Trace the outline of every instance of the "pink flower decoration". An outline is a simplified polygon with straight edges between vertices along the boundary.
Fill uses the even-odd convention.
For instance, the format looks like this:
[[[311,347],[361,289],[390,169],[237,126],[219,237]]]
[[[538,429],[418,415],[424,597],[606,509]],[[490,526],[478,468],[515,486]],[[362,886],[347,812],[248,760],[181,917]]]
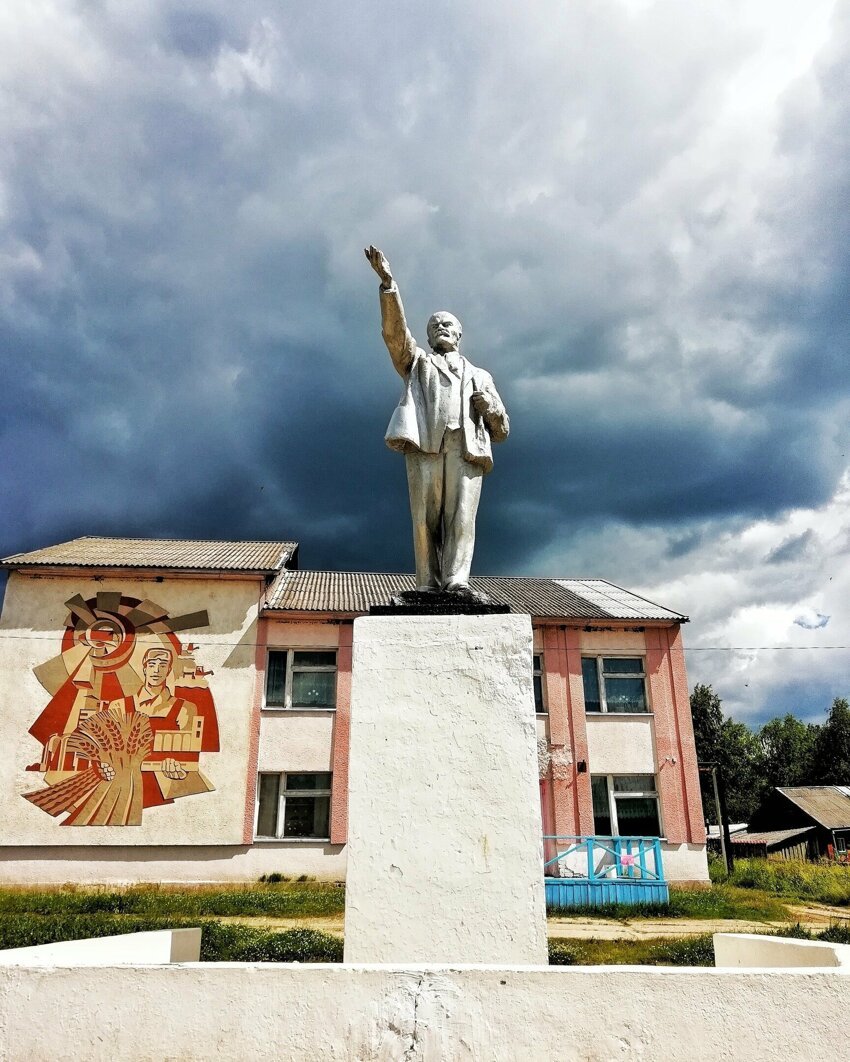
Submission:
[[[631,854],[625,853],[620,856],[620,862],[622,866],[634,866],[636,863],[636,857]]]

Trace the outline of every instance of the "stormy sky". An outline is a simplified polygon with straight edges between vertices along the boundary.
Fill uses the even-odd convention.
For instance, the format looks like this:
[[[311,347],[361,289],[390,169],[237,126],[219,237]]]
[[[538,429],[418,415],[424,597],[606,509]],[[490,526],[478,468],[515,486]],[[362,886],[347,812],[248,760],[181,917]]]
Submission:
[[[299,539],[302,567],[410,571],[412,562],[403,460],[383,446],[383,432],[400,388],[380,338],[377,282],[361,252],[371,242],[387,252],[420,343],[430,311],[450,308],[464,321],[464,353],[493,373],[513,422],[483,495],[475,569],[478,573],[607,578],[687,613],[690,681],[711,681],[734,715],[753,723],[787,709],[816,720],[834,695],[850,693],[850,649],[850,618],[848,275],[850,271],[850,8],[833,0],[569,0],[282,4],[278,2],[47,0],[7,5],[0,15],[0,327],[3,472],[2,555],[83,534]]]

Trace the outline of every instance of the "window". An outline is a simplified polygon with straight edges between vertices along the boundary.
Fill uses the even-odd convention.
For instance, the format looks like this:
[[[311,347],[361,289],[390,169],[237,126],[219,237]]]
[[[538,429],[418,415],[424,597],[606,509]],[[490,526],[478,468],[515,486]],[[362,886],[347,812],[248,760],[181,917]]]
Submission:
[[[649,709],[646,696],[644,667],[642,657],[582,657],[582,670],[586,712],[616,713],[620,714],[647,713]]]
[[[260,774],[258,780],[257,816],[255,834],[259,838],[302,839],[329,839],[331,782],[333,776],[330,772],[312,773]]]
[[[661,835],[658,801],[654,775],[635,775],[609,776],[595,775],[591,780],[595,835],[603,836],[657,837]]]
[[[302,709],[334,709],[336,704],[336,651],[332,650],[271,650],[268,655],[265,708]]]
[[[542,656],[539,654],[534,654],[533,659],[533,679],[535,710],[537,714],[545,714],[547,711],[545,704],[543,692],[543,679]]]

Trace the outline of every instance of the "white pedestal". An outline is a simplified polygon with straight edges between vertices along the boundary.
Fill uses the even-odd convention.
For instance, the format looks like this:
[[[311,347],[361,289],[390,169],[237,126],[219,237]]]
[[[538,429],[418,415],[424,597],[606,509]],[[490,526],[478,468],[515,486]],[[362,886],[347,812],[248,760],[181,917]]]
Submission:
[[[489,963],[546,964],[547,954],[540,806],[532,677],[532,630],[528,615],[389,617],[358,618],[354,623],[349,777],[349,828],[346,882],[345,957],[346,963]]]

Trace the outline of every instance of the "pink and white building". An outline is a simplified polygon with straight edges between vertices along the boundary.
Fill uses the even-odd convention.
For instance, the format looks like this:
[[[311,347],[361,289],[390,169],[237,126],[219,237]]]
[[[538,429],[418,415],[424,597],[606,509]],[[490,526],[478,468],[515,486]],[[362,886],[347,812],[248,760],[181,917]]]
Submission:
[[[4,559],[9,576],[0,626],[0,699],[5,727],[0,759],[4,812],[0,832],[0,880],[7,882],[249,881],[273,872],[343,880],[346,865],[349,714],[354,620],[399,590],[413,588],[412,575],[299,570],[295,542],[222,542],[87,537]],[[671,881],[707,881],[705,835],[681,633],[686,617],[600,579],[479,578],[472,583],[532,620],[543,833],[565,837],[659,836],[666,878]]]

